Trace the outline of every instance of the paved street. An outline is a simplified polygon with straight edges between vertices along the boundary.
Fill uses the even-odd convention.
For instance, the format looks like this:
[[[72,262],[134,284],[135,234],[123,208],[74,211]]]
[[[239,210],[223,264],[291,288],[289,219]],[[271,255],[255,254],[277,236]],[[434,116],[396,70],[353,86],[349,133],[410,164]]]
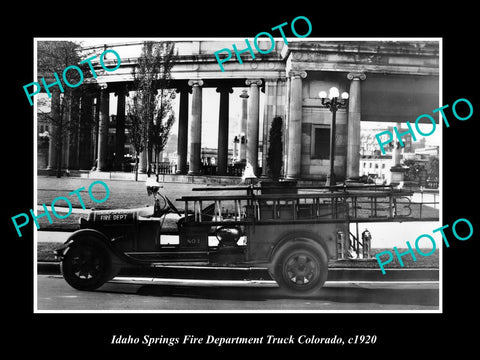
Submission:
[[[91,310],[95,311],[112,310],[119,311],[148,310],[158,311],[181,310],[197,310],[206,311],[213,310],[266,311],[271,310],[286,311],[371,310],[439,310],[439,288],[437,282],[345,282],[329,281],[318,295],[300,299],[291,297],[284,293],[272,281],[215,281],[199,280],[116,278],[95,291],[89,292],[78,291],[72,288],[58,275],[37,275],[37,298],[38,310]]]

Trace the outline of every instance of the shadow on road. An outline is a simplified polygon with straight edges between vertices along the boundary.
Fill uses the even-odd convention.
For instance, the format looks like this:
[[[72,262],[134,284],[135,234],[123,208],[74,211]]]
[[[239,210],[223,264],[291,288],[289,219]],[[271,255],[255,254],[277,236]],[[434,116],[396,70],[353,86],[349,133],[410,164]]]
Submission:
[[[375,303],[387,305],[409,305],[432,306],[439,306],[439,293],[438,289],[383,289],[349,288],[324,288],[318,298],[325,301],[329,301],[337,303]]]
[[[435,306],[439,306],[439,293],[438,289],[410,288],[401,287],[384,289],[378,288],[367,288],[346,286],[324,287],[318,294],[307,296],[297,297],[290,294],[279,288],[265,287],[233,287],[226,286],[216,287],[165,285],[144,285],[137,288],[136,294],[144,296],[184,298],[208,300],[252,301],[261,302],[274,300],[295,299],[314,301],[340,303],[353,303],[360,304],[375,303],[381,305],[404,305]],[[112,292],[117,292],[114,287],[103,288],[99,291]]]

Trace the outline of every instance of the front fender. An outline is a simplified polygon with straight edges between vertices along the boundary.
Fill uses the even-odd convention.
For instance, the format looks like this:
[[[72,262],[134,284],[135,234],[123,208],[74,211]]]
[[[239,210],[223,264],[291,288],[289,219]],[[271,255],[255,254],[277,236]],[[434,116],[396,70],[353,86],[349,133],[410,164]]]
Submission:
[[[107,248],[113,256],[113,261],[119,265],[127,266],[131,265],[142,266],[148,265],[150,263],[148,261],[144,261],[131,258],[124,253],[116,249],[112,244],[111,240],[104,234],[98,230],[92,229],[86,228],[88,229],[81,229],[76,231],[69,236],[65,242],[62,247],[54,251],[56,257],[61,260],[68,250],[71,245],[83,241],[92,241],[93,238],[96,241],[102,242]]]
[[[99,231],[94,229],[80,229],[71,234],[64,243],[62,247],[56,250],[55,251],[55,255],[61,260],[68,250],[70,246],[74,243],[78,243],[84,241],[91,241],[93,239],[102,243],[110,250],[112,254],[116,255],[117,259],[127,260],[125,255],[119,252],[113,247],[109,238],[105,235]]]
[[[324,253],[325,258],[324,261],[328,264],[329,253],[328,248],[323,238],[317,234],[309,231],[299,231],[295,231],[289,232],[281,236],[269,253],[269,261],[267,265],[268,270],[271,277],[275,279],[274,271],[274,267],[280,254],[282,249],[289,244],[297,243],[301,243],[308,244],[314,247],[318,250],[320,254]]]
[[[274,256],[280,248],[284,245],[290,242],[296,238],[308,239],[317,246],[321,246],[321,247],[326,254],[328,259],[331,256],[330,252],[323,237],[310,231],[302,230],[304,231],[294,230],[295,231],[288,232],[280,237],[278,241],[275,242],[275,246],[270,250],[269,257],[271,261]]]
[[[80,229],[71,234],[64,243],[62,247],[56,251],[59,251],[63,249],[67,249],[71,243],[72,244],[75,241],[80,241],[91,238],[95,238],[101,241],[107,245],[111,248],[110,242],[107,236],[106,236],[102,233],[99,231],[92,229]]]

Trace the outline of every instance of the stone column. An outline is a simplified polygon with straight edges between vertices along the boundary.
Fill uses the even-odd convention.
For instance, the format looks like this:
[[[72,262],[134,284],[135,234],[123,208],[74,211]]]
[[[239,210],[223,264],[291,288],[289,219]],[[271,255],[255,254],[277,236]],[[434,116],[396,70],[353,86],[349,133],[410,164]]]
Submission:
[[[49,144],[48,163],[47,170],[56,170],[58,161],[58,149],[60,138],[59,140],[58,128],[57,124],[59,123],[60,111],[60,93],[59,89],[53,87],[52,91],[50,119],[49,120]]]
[[[204,83],[203,80],[198,79],[188,81],[189,86],[192,86],[192,105],[190,121],[190,128],[189,143],[190,149],[189,162],[189,170],[188,174],[195,175],[200,174],[201,168],[201,144],[202,122],[202,87]]]
[[[92,129],[94,122],[93,115],[94,117],[93,108],[93,97],[89,94],[83,94],[81,101],[80,129],[79,144],[79,169],[90,169],[92,165],[91,156],[92,133]]]
[[[98,168],[98,139],[99,123],[100,101],[100,92],[97,92],[95,99],[95,104],[93,108],[94,110],[94,121],[92,135],[92,147],[91,151],[92,157],[92,164],[93,162],[95,168]]]
[[[263,124],[262,159],[262,176],[266,176],[267,172],[267,162],[266,162],[269,145],[269,133],[271,124],[275,115],[275,111],[276,89],[277,79],[265,79],[265,94],[264,111]]]
[[[238,150],[239,140],[238,136],[236,136],[234,137],[233,150],[233,158],[237,163],[239,159]]]
[[[125,132],[125,108],[126,96],[128,96],[128,92],[126,86],[124,85],[119,90],[114,93],[118,97],[117,102],[116,129],[115,144],[115,149],[114,170],[122,170],[122,166],[124,158]]]
[[[137,156],[139,156],[138,165],[139,169],[139,173],[146,174],[148,169],[147,158],[147,150],[146,148]]]
[[[247,138],[246,139],[247,133],[247,124],[248,104],[247,100],[249,97],[247,90],[243,90],[240,95],[241,101],[241,117],[240,121],[239,154],[239,161],[245,164],[246,160],[247,146],[246,142]]]
[[[254,174],[258,176],[258,151],[259,129],[259,87],[262,83],[262,80],[258,79],[246,79],[246,85],[250,86],[250,97],[248,103],[247,128],[247,162],[252,166]]]
[[[185,87],[177,90],[180,94],[179,114],[178,121],[178,127],[177,150],[177,174],[187,174],[187,164],[188,142],[188,99],[189,89]]]
[[[290,77],[290,100],[288,124],[288,133],[287,138],[288,144],[286,177],[292,179],[300,177],[301,173],[301,165],[302,123],[302,78],[305,78],[308,74],[304,71],[290,71],[289,75]]]
[[[228,86],[223,86],[216,89],[216,91],[220,93],[219,118],[218,139],[218,144],[217,151],[218,149],[217,162],[217,175],[227,175],[228,157],[228,146],[229,124],[229,93],[233,93],[233,89]]]
[[[108,142],[109,120],[109,92],[105,83],[101,88],[99,108],[99,120],[98,143],[98,161],[97,170],[102,171],[106,171],[108,168]]]
[[[360,145],[361,113],[361,101],[360,80],[366,80],[366,75],[361,72],[353,72],[347,74],[347,78],[351,80],[349,92],[348,118],[347,133],[347,157],[346,161],[347,169],[346,174],[347,178],[359,176],[360,152],[361,143]]]
[[[60,97],[61,115],[62,116],[60,126],[58,130],[58,134],[61,143],[59,152],[57,156],[59,164],[62,169],[68,170],[69,153],[70,139],[70,133],[69,129],[70,123],[71,98],[71,94],[67,93],[63,93]]]
[[[66,126],[69,126],[69,146],[67,168],[70,169],[79,169],[79,144],[80,122],[79,115],[80,117],[80,97],[78,92],[72,90],[70,102],[69,124]]]

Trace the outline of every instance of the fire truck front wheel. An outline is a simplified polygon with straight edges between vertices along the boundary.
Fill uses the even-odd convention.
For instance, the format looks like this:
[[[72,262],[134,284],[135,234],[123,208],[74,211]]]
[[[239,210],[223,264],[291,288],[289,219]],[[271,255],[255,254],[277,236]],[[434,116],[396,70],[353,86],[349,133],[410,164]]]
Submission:
[[[76,289],[87,291],[95,290],[114,277],[120,269],[113,263],[111,254],[104,244],[93,239],[90,239],[71,244],[61,263],[61,271],[64,278],[69,285]]]
[[[323,285],[327,278],[328,268],[328,259],[326,253],[323,248],[319,245],[310,241],[304,241],[298,240],[294,242],[286,245],[280,249],[275,257],[273,265],[273,274],[275,279],[281,288],[294,295],[311,295],[317,293]]]

